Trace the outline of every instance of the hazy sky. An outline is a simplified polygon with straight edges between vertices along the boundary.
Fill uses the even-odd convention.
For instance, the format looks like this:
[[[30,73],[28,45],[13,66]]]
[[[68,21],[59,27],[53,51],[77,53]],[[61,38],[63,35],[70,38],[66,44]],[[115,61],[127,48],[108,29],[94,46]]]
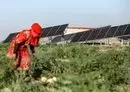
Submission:
[[[44,27],[62,24],[68,23],[72,26],[79,26],[96,27],[110,25],[115,25],[126,24],[130,23],[130,0],[0,0],[0,41],[4,39],[8,36],[9,33],[19,31],[23,29],[29,28],[33,22],[38,22]]]

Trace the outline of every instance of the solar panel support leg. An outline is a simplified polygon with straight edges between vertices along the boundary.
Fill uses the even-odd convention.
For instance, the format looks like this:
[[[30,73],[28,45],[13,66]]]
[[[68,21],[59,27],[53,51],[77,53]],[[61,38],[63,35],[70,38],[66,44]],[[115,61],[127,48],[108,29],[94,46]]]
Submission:
[[[109,38],[107,38],[107,43],[109,46]]]
[[[127,40],[127,46],[129,46],[129,42]]]
[[[121,40],[121,44],[123,47],[124,43],[124,40],[122,38]]]

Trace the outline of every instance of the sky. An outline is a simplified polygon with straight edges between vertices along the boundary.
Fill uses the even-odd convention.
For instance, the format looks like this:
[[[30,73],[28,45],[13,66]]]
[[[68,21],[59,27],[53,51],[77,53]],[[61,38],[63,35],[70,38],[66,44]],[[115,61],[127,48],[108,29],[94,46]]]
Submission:
[[[72,26],[78,26],[93,27],[91,28],[104,26],[111,25],[119,25],[126,24],[130,23],[130,0],[0,0],[0,41],[4,40],[10,33],[20,31],[24,29],[29,29],[32,24],[32,23],[37,22],[44,28],[45,27],[53,26],[63,24],[69,23],[71,27]]]

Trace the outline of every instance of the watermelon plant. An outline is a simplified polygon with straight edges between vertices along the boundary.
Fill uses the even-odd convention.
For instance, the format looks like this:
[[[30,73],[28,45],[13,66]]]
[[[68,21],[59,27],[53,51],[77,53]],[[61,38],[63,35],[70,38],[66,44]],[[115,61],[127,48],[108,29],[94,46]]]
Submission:
[[[14,60],[9,60],[6,56],[8,45],[9,44],[0,44],[0,90],[6,89],[6,91],[8,87],[12,92],[129,92],[130,88],[130,47],[126,46],[90,46],[83,44],[77,44],[55,45],[41,45],[35,49],[37,58],[33,58],[32,61],[31,68],[29,74],[31,77],[31,81],[29,82],[25,82],[24,80],[25,74],[24,76],[23,72],[18,72],[13,70],[11,64]],[[52,79],[53,78],[57,79],[56,80],[53,84],[45,84],[47,79]],[[43,79],[46,79],[46,80],[43,81]]]

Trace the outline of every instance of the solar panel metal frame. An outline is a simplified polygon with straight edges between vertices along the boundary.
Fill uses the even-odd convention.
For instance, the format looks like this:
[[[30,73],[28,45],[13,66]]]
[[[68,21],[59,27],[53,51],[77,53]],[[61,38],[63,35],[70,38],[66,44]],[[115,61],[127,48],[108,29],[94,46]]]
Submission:
[[[125,36],[117,37],[124,40],[128,40],[128,37],[130,40],[130,35],[123,35]]]

